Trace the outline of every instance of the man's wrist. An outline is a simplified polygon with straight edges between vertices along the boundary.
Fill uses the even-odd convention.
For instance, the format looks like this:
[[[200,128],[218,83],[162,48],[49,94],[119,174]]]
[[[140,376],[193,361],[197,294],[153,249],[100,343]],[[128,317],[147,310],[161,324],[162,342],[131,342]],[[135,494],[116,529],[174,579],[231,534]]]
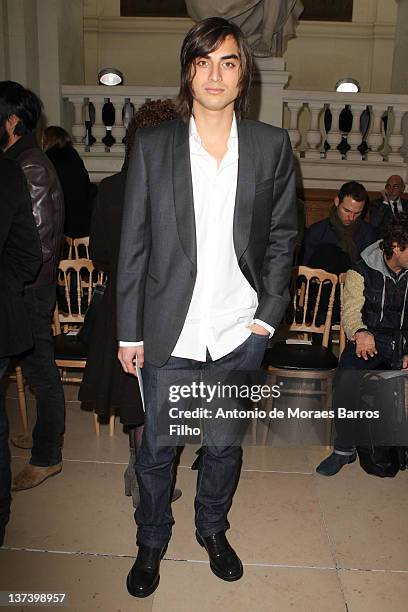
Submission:
[[[119,340],[119,347],[139,347],[144,345],[144,342],[142,341],[134,341],[136,342],[130,341],[123,341]]]
[[[266,330],[268,333],[270,338],[272,337],[275,331],[275,328],[274,328],[268,324],[263,321],[259,319],[253,319],[250,325],[252,325],[254,324],[259,326]]]
[[[375,335],[366,328],[360,328],[358,329],[357,329],[354,335],[355,335],[362,332],[368,333],[372,335]]]

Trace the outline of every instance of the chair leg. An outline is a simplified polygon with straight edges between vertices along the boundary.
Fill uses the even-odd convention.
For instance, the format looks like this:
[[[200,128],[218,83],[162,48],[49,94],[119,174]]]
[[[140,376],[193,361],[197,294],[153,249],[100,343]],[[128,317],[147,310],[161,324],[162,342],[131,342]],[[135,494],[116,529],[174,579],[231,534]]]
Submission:
[[[326,379],[326,408],[328,411],[332,410],[332,406],[333,402],[332,397],[332,382],[333,380],[331,376]],[[333,429],[334,423],[333,419],[329,419],[327,427],[327,432],[326,434],[328,443],[325,449],[330,450],[332,446]]]
[[[252,444],[254,447],[257,443],[257,418],[253,418],[252,421]]]
[[[114,436],[115,430],[115,416],[116,415],[112,414],[109,419],[109,436],[112,437]]]
[[[100,435],[100,424],[98,420],[98,416],[95,412],[94,414],[94,415],[95,433],[98,438]]]
[[[18,397],[20,416],[24,433],[27,433],[28,429],[27,407],[26,400],[24,382],[22,371],[20,366],[16,366],[16,382]]]
[[[269,431],[271,422],[271,420],[272,419],[268,418],[266,420],[266,425],[264,428],[264,430],[261,443],[264,447],[266,444]]]

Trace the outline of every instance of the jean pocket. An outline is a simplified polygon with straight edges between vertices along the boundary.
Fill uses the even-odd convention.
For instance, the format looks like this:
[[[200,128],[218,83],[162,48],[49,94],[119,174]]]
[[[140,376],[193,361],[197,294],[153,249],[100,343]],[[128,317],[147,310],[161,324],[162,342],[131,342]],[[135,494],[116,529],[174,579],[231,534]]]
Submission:
[[[263,335],[265,334],[260,334],[255,332],[251,332],[251,337],[253,337],[258,340],[259,339],[266,341],[269,339],[269,334]]]

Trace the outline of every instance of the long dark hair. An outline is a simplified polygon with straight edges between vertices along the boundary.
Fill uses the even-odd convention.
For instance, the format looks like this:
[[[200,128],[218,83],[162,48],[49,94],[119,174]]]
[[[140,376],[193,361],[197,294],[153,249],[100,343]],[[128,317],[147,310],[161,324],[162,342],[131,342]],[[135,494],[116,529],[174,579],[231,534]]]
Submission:
[[[5,122],[14,114],[19,120],[14,129],[14,134],[17,136],[28,134],[35,129],[42,113],[42,102],[32,91],[25,88],[20,84],[12,81],[2,81],[0,84],[0,127],[4,126]]]
[[[181,76],[180,89],[177,101],[177,111],[183,121],[188,121],[191,115],[193,103],[192,82],[194,75],[192,68],[195,59],[206,56],[220,46],[227,36],[233,36],[239,48],[240,64],[239,93],[235,101],[234,108],[237,118],[241,119],[247,110],[248,104],[248,94],[250,86],[253,67],[253,59],[251,51],[240,28],[236,25],[222,18],[216,17],[211,17],[200,22],[190,29],[183,42],[180,55],[181,69]]]

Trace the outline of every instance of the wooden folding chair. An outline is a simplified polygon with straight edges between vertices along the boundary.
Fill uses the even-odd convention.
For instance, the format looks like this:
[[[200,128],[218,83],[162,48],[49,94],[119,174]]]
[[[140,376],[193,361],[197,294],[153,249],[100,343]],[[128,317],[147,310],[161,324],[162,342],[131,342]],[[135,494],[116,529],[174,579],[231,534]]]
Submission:
[[[75,259],[85,258],[90,259],[89,254],[89,236],[81,237],[73,239],[73,245],[74,255]]]
[[[62,383],[81,383],[83,377],[73,373],[68,373],[68,370],[83,370],[86,364],[87,354],[86,348],[77,338],[77,334],[84,321],[86,311],[90,304],[97,277],[94,273],[95,269],[91,260],[82,258],[71,260],[64,260],[60,261],[58,269],[64,280],[65,292],[65,305],[63,309],[56,307],[53,322],[55,341],[56,364],[60,370]],[[114,436],[115,415],[111,415],[109,421],[109,435]],[[96,413],[94,417],[96,435],[100,436],[100,426]],[[72,287],[76,287],[73,293]]]
[[[338,360],[328,348],[335,291],[338,280],[336,275],[320,269],[313,269],[303,266],[299,266],[292,272],[291,291],[291,303],[287,313],[285,322],[288,334],[296,336],[283,342],[278,342],[271,348],[266,350],[264,364],[269,376],[271,386],[279,380],[292,379],[298,379],[302,381],[318,381],[323,384],[323,388],[307,388],[302,383],[302,395],[320,397],[326,409],[330,409],[332,401],[332,379]],[[322,345],[305,344],[305,337],[311,338],[311,334],[321,335]],[[281,388],[281,394],[299,396],[299,389],[288,388],[284,384]],[[262,444],[266,443],[271,420],[269,419],[263,435]],[[321,307],[321,300],[323,292],[328,298],[326,312]],[[274,406],[272,397],[267,403],[271,402],[269,410]]]

